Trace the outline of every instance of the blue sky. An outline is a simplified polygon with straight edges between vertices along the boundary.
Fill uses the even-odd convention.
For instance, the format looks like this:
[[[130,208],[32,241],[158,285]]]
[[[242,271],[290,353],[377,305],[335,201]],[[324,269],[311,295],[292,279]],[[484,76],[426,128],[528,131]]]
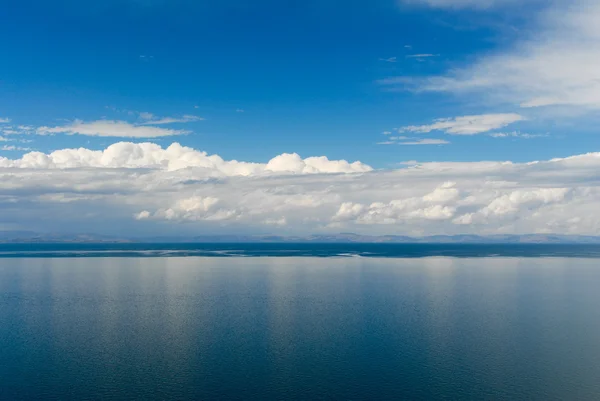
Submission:
[[[483,161],[507,161],[518,163],[565,158],[596,152],[599,147],[600,71],[600,35],[594,19],[600,15],[600,3],[595,0],[481,0],[265,1],[227,0],[216,2],[185,0],[148,0],[70,1],[7,0],[0,15],[0,53],[0,168],[150,168],[170,166],[183,154],[165,151],[174,142],[190,149],[185,168],[216,168],[210,175],[253,176],[257,171],[307,173],[360,173],[387,174],[419,163],[429,167],[445,161],[461,171],[464,162],[481,167]],[[460,217],[461,205],[439,205],[434,214],[457,222],[425,232],[438,233],[466,230],[456,219],[474,211],[466,210]],[[353,212],[361,225],[357,231],[409,232],[415,228],[395,227],[407,216],[383,218],[376,230],[366,227],[365,208]],[[123,216],[148,212],[126,224],[127,230],[147,230],[137,225],[170,209],[157,204],[154,211],[140,205],[138,210],[119,209]],[[232,172],[231,165],[205,161],[202,151],[220,158],[268,166]],[[393,193],[377,199],[347,201],[340,193],[329,205],[340,212],[343,203],[364,204],[394,201]],[[314,224],[306,223],[306,231],[342,229],[339,218],[329,216]],[[440,176],[406,199],[426,196],[449,180]],[[189,197],[210,209],[210,190],[198,186]],[[275,215],[260,220],[283,230],[293,216]],[[519,228],[512,221],[505,232],[547,230],[530,224]],[[301,159],[288,158],[274,169],[269,161],[281,154],[299,154]],[[37,196],[75,196],[72,189],[64,193],[55,188]],[[481,186],[491,177],[504,183],[503,171],[481,176]],[[28,225],[26,217],[13,218],[7,229]],[[153,143],[160,148],[122,146],[122,142]],[[5,187],[3,193],[14,203],[26,205],[25,200],[14,200],[13,189]],[[313,164],[311,156],[326,156],[332,164]],[[342,167],[337,161],[359,162],[366,167]],[[243,226],[250,231],[260,231],[254,221]],[[172,194],[163,199],[177,205],[178,199]],[[544,187],[565,188],[564,181]],[[269,186],[268,190],[257,184],[256,191],[276,191]],[[596,226],[574,231],[596,232]],[[473,188],[460,193],[473,197]],[[199,227],[185,225],[185,230],[195,231]],[[191,220],[172,216],[166,220]]]
[[[510,104],[485,104],[474,98],[445,93],[417,93],[405,90],[392,90],[379,82],[389,77],[435,76],[466,65],[474,58],[512,45],[530,21],[508,9],[492,10],[431,8],[421,4],[401,4],[393,0],[341,2],[337,1],[280,2],[274,1],[114,1],[103,2],[45,1],[10,2],[0,21],[0,34],[7,39],[0,46],[5,60],[0,67],[0,115],[22,125],[55,126],[66,120],[93,121],[103,119],[133,121],[130,116],[114,109],[153,113],[159,116],[198,115],[206,120],[185,126],[194,133],[185,136],[161,139],[161,143],[178,142],[229,158],[263,161],[284,152],[360,160],[380,168],[405,160],[527,160],[562,156],[589,151],[600,144],[596,135],[588,135],[585,124],[571,126],[572,121],[525,121],[497,131],[516,131],[549,136],[526,140],[492,138],[488,136],[449,137],[442,132],[433,132],[425,136],[452,142],[444,146],[383,146],[381,133],[400,126],[429,124],[435,119],[477,114],[518,112],[518,107]],[[58,135],[48,138],[35,138],[29,147],[44,152],[67,147],[103,148],[111,142],[103,138]],[[517,10],[535,12],[535,4]],[[410,57],[428,53],[431,57]]]

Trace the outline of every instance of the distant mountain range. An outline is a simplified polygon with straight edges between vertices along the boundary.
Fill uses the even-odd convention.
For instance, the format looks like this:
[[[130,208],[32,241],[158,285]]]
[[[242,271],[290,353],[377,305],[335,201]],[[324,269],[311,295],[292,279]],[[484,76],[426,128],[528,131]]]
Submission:
[[[122,239],[115,237],[90,234],[42,234],[33,232],[21,231],[0,231],[0,243],[116,243],[139,242],[129,239]]]
[[[592,236],[543,234],[511,235],[492,235],[488,236],[470,235],[440,235],[420,237],[399,236],[395,235],[373,236],[345,233],[326,235],[288,236],[258,235],[225,235],[174,237],[124,238],[87,234],[44,234],[22,231],[0,231],[0,243],[145,243],[195,243],[334,243],[468,243],[472,244],[477,243],[487,244],[494,243],[505,243],[509,244],[526,243],[585,244],[600,244],[600,237]]]

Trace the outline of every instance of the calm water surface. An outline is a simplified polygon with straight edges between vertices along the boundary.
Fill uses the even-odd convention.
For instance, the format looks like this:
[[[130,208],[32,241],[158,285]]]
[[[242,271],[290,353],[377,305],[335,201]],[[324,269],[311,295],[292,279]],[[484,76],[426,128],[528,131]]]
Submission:
[[[600,400],[600,264],[598,259],[556,258],[434,258],[412,259],[325,258],[37,258],[4,258],[0,260],[0,400],[10,400],[241,399],[310,399],[371,400],[379,399]]]

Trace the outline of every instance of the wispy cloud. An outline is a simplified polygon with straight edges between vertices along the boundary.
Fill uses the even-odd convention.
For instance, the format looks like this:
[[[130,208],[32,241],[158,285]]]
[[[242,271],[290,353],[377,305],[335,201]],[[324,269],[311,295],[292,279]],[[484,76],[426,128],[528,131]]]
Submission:
[[[532,18],[527,30],[514,45],[481,56],[474,62],[462,68],[454,68],[445,74],[423,78],[419,77],[400,77],[381,82],[389,88],[408,89],[419,91],[448,92],[459,95],[480,96],[491,102],[510,102],[525,108],[537,108],[551,106],[571,107],[584,112],[600,110],[600,68],[593,68],[600,64],[600,2],[588,0],[546,2],[547,9]],[[443,6],[475,5],[475,1],[426,0],[427,4]],[[508,3],[508,1],[481,2],[488,5]]]
[[[422,53],[424,54],[415,54],[404,56],[407,58],[416,58],[420,59],[433,57],[437,57],[440,55],[438,54]]]
[[[388,140],[377,143],[377,145],[441,145],[450,144],[450,142],[441,139],[427,138],[424,139],[420,138],[415,138],[403,136],[396,136],[392,137],[388,137]]]
[[[156,118],[154,115],[154,114],[147,112],[139,112],[139,117],[144,120],[151,120]]]
[[[7,118],[0,118],[0,123],[10,123],[11,121],[11,119]]]
[[[437,8],[459,9],[463,8],[484,9],[488,9],[494,7],[517,3],[518,5],[518,0],[400,0],[401,3],[412,5],[422,5]]]
[[[122,121],[106,120],[101,120],[90,122],[84,122],[79,119],[69,124],[55,127],[41,127],[37,129],[37,133],[42,135],[49,134],[63,133],[69,135],[81,135],[110,137],[151,138],[189,134],[191,131],[183,130],[176,130],[144,125],[137,125]]]
[[[5,151],[30,151],[31,149],[32,148],[14,146],[12,145],[5,145],[1,147],[0,146],[0,150]]]
[[[435,120],[433,124],[416,126],[407,126],[399,129],[399,132],[428,133],[434,131],[441,131],[453,135],[473,135],[482,133],[497,129],[502,128],[516,122],[526,120],[523,116],[513,113],[507,113],[503,114],[492,114],[474,115],[449,118]]]
[[[396,63],[397,61],[397,57],[392,57],[388,58],[381,58],[378,60],[390,63]]]
[[[421,139],[412,141],[404,142],[400,142],[397,144],[402,145],[440,145],[451,144],[448,141],[440,139]]]
[[[5,128],[0,127],[0,133],[1,133],[6,136],[20,135],[24,135],[33,133],[35,131],[35,127],[23,125],[19,125],[17,126],[13,126],[3,127]]]
[[[193,115],[185,115],[181,117],[157,117],[150,113],[140,113],[140,118],[147,120],[140,124],[143,125],[160,125],[178,123],[186,123],[200,121],[204,120],[203,118]]]
[[[536,134],[522,133],[518,131],[514,131],[510,132],[498,132],[489,134],[490,137],[497,138],[514,138],[531,139],[538,138],[547,137],[550,135],[546,134]]]
[[[107,106],[106,108],[117,113],[126,114],[132,117],[137,117],[140,121],[135,122],[135,125],[161,125],[179,123],[184,123],[195,122],[204,120],[205,119],[195,115],[188,114],[178,117],[173,117],[169,116],[165,117],[158,116],[152,113],[148,112],[143,112],[125,109],[119,109],[111,106]]]

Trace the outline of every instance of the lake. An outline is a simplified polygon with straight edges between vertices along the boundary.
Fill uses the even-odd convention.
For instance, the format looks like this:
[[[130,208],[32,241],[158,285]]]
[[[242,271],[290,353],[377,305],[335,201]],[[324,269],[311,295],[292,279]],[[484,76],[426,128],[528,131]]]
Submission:
[[[130,254],[125,257],[58,257],[39,253],[26,257],[12,246],[0,261],[0,400],[56,399],[141,400],[185,399],[228,400],[312,399],[360,400],[389,399],[434,400],[442,399],[481,400],[600,400],[600,262],[593,257],[427,257],[423,258],[297,257],[141,257]]]

